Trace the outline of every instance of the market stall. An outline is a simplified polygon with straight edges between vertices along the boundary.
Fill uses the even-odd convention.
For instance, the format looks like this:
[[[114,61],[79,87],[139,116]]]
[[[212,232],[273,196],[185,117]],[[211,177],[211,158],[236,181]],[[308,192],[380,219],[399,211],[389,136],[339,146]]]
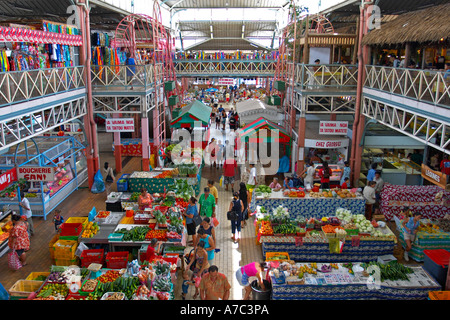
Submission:
[[[194,100],[187,105],[181,109],[179,115],[171,121],[171,128],[193,128],[195,122],[201,122],[201,126],[205,128],[208,127],[209,122],[212,109],[211,107],[207,106],[199,100]]]
[[[284,115],[278,111],[278,109],[274,106],[266,104],[263,100],[257,99],[253,98],[236,103],[236,110],[238,114],[241,125],[245,125],[250,123],[262,117],[270,121],[278,124],[283,123],[284,119]]]
[[[275,266],[270,272],[272,283],[272,300],[427,300],[429,291],[440,290],[440,285],[421,267],[408,267],[400,264],[395,261],[387,263],[380,262],[362,263],[307,263],[303,262],[293,263],[281,261],[276,261]],[[376,267],[380,272],[380,278],[373,272]],[[395,270],[394,276],[390,270]]]
[[[242,147],[238,146],[238,149],[242,148],[245,152],[245,161],[256,161],[258,158],[254,152],[250,152],[250,144],[254,144],[257,146],[261,143],[267,144],[268,153],[272,145],[279,147],[279,154],[280,158],[284,156],[290,157],[291,151],[291,138],[286,130],[277,124],[262,117],[260,117],[240,129],[238,133],[238,138],[243,145]],[[278,130],[278,135],[276,138],[271,136],[274,130]],[[266,130],[266,135],[262,136],[260,133],[261,130]],[[258,152],[259,157],[263,156],[256,150],[253,151]]]
[[[425,257],[424,250],[444,249],[450,251],[450,219],[439,218],[437,219],[421,219],[417,235],[411,246],[411,249],[408,253],[409,257],[419,262],[424,262]],[[403,248],[405,248],[406,244],[404,236],[404,230],[402,223],[405,217],[398,217],[394,216],[394,221],[396,222],[396,226],[399,233],[398,239]]]
[[[76,138],[68,136],[35,137],[19,145],[14,155],[3,155],[5,163],[0,166],[1,170],[17,170],[14,180],[0,193],[0,206],[9,205],[10,209],[19,212],[23,209],[19,208],[20,192],[25,192],[25,196],[29,201],[34,216],[45,218],[56,206],[80,186],[87,178],[87,164],[84,152],[85,147]]]
[[[319,218],[330,216],[334,214],[337,208],[344,208],[348,209],[354,214],[363,214],[365,210],[365,200],[359,192],[348,191],[345,195],[340,195],[341,191],[331,191],[333,190],[322,191],[317,188],[317,191],[305,192],[299,196],[292,196],[286,195],[281,191],[271,191],[263,194],[256,191],[252,197],[250,205],[250,210],[255,211],[257,206],[261,206],[271,211],[281,205],[287,208],[293,217],[301,215],[308,218],[312,217]]]
[[[387,221],[392,221],[395,216],[399,216],[403,207],[407,206],[414,212],[421,212],[424,218],[436,219],[441,218],[450,213],[450,208],[445,205],[441,200],[436,200],[436,195],[442,192],[448,199],[450,193],[437,186],[431,185],[424,186],[406,185],[394,185],[387,183],[385,183],[381,194],[380,211],[385,217]]]
[[[257,240],[262,246],[263,257],[276,252],[287,252],[291,260],[297,261],[334,262],[365,262],[376,261],[379,256],[392,256],[397,240],[395,234],[382,222],[369,221],[361,214],[352,214],[348,209],[338,208],[334,214],[320,218],[307,218],[303,216],[294,215],[286,208],[281,206],[269,212],[263,207],[258,207]]]

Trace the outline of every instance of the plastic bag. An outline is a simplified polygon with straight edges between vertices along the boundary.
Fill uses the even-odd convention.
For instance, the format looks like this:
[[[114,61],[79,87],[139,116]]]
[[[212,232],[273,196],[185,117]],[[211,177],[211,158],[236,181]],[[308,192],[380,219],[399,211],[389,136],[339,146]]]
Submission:
[[[4,288],[2,284],[0,282],[0,300],[9,300],[9,296],[10,298],[8,291]]]
[[[224,186],[223,185],[224,176],[222,175],[220,179],[219,184],[220,186]]]
[[[219,222],[217,218],[215,217],[213,217],[212,220],[212,224],[215,228],[216,227],[219,225]]]
[[[105,185],[100,170],[98,170],[94,177],[94,182],[91,189],[91,192],[96,193],[101,193],[105,191]]]
[[[77,248],[75,252],[75,256],[77,256],[81,258],[81,255],[84,250],[88,250],[89,248],[82,242],[81,241]]]
[[[16,251],[14,250],[12,250],[8,255],[8,261],[9,267],[13,270],[17,270],[21,268],[22,266],[18,255]]]

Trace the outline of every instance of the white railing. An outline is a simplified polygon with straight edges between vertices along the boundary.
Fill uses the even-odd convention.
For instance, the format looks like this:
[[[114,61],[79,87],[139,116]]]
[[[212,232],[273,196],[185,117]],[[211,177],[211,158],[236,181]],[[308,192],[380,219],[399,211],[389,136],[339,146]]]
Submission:
[[[313,90],[322,89],[339,89],[356,90],[357,82],[357,75],[358,69],[357,65],[323,64],[322,65],[296,64],[294,72],[294,79],[295,85],[301,89]],[[288,68],[289,74],[292,74],[292,64],[288,64]]]
[[[148,65],[124,66],[125,65],[117,66],[91,66],[92,83],[93,89],[106,90],[132,90],[147,90],[155,83],[155,79],[161,79],[163,75],[163,68],[162,64],[156,65],[156,75],[154,65],[150,64]]]
[[[450,75],[445,78],[445,73],[437,71],[386,67],[380,66],[366,66],[366,78],[364,86],[368,88],[374,89],[409,98],[419,101],[447,107],[450,107]]]
[[[215,75],[232,76],[243,75],[241,76],[250,75],[273,75],[275,72],[277,62],[274,60],[175,60],[174,62],[175,70],[177,75]]]
[[[3,106],[43,97],[85,87],[84,72],[84,67],[83,66],[72,67],[18,71],[0,73],[0,106]]]

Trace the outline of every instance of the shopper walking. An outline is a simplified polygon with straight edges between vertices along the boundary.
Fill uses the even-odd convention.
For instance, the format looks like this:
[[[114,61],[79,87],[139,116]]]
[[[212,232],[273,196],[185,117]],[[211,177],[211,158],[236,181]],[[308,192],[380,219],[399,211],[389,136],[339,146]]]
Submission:
[[[263,272],[264,274],[264,268],[266,267],[266,263],[262,262],[261,263],[257,262],[253,262],[243,266],[238,269],[235,274],[236,278],[240,285],[244,287],[245,293],[243,300],[248,300],[251,292],[251,285],[249,282],[249,277],[256,277],[259,284],[262,290],[265,290],[265,286],[263,281],[264,277]]]
[[[231,239],[235,242],[239,241],[240,237],[241,227],[241,223],[243,214],[244,206],[242,202],[243,201],[239,199],[239,194],[240,193],[236,192],[233,194],[233,198],[229,206],[228,212],[232,212],[234,213],[232,218],[230,219],[231,223],[231,227],[232,235]]]
[[[10,249],[16,252],[23,267],[26,265],[26,251],[28,251],[30,247],[30,239],[28,233],[27,226],[26,222],[22,220],[20,215],[14,214],[11,219],[12,219],[13,225],[12,229],[10,231],[8,245]]]
[[[257,183],[256,175],[257,173],[256,169],[254,164],[250,164],[249,177],[247,184],[247,188],[249,189],[253,189],[256,187]]]
[[[205,247],[205,242],[200,242],[195,248],[193,255],[190,260],[189,264],[186,266],[186,270],[191,270],[192,272],[191,280],[195,282],[195,286],[196,290],[193,299],[197,298],[199,294],[199,287],[201,278],[207,271],[209,267],[208,258],[208,254],[204,247]]]
[[[195,245],[196,243],[196,229],[197,225],[194,221],[194,217],[198,215],[197,200],[195,197],[191,197],[188,204],[187,208],[185,212],[183,212],[183,216],[185,217],[186,226],[188,237],[191,236],[192,238],[192,244]]]
[[[199,199],[199,204],[200,208],[199,213],[200,211],[200,216],[204,217],[205,216],[210,218],[216,215],[215,214],[216,201],[214,197],[210,192],[210,191],[209,187],[205,187],[204,190],[204,194],[201,195]]]
[[[133,84],[132,86],[133,81],[133,78],[136,72],[136,63],[134,58],[132,58],[131,54],[129,51],[126,55],[127,59],[126,60],[126,67],[127,65],[126,72],[127,77],[126,84],[127,85],[131,85],[131,88],[129,89],[133,90]]]
[[[209,189],[210,189],[210,193],[214,196],[215,200],[216,207],[218,204],[218,191],[216,187],[214,185],[214,180],[208,180],[207,184]]]
[[[375,177],[375,173],[377,168],[377,164],[375,163],[374,162],[371,166],[371,167],[368,172],[367,177],[367,181],[370,182],[368,181],[373,181],[373,180]]]
[[[115,180],[115,178],[113,170],[110,166],[109,168],[109,163],[105,161],[103,170],[105,174],[105,187],[106,195],[108,195],[110,194],[112,185]]]
[[[218,110],[215,116],[215,121],[216,127],[214,128],[219,129],[220,129],[220,125],[221,121],[222,113]]]
[[[210,235],[215,243],[216,243],[216,238],[215,227],[212,225],[211,220],[210,218],[206,217],[204,217],[197,231],[202,230],[208,235]],[[194,242],[194,247],[198,244],[199,238],[196,238],[196,242]]]
[[[230,157],[230,158],[225,159],[223,169],[224,182],[226,191],[228,191],[228,184],[229,186],[230,184],[232,193],[234,193],[235,173],[236,175],[237,164],[236,160],[234,158]]]
[[[249,193],[244,182],[241,182],[240,184],[239,195],[239,199],[240,199],[242,203],[244,208],[242,217],[241,226],[242,227],[246,226],[248,218],[249,218],[248,209],[248,205]]]
[[[221,120],[222,126],[222,130],[225,131],[225,127],[227,118],[227,115],[224,109],[221,114]]]
[[[197,232],[198,240],[199,238],[198,243],[199,244],[203,242],[205,243],[204,248],[206,250],[207,254],[208,263],[211,264],[214,258],[215,254],[215,243],[211,235],[207,234],[204,230],[200,229]]]
[[[224,274],[218,272],[218,268],[216,265],[212,265],[208,268],[208,272],[203,276],[200,283],[200,296],[201,300],[228,300],[229,298],[231,286],[228,281],[228,280]]]
[[[409,262],[409,252],[411,249],[413,241],[414,242],[416,235],[418,231],[418,226],[420,225],[420,221],[418,221],[422,218],[422,214],[419,212],[414,212],[413,217],[405,218],[403,221],[402,225],[404,229],[403,233],[406,244],[404,255],[404,259]]]
[[[379,204],[381,199],[381,193],[384,186],[384,182],[382,178],[381,177],[381,173],[380,171],[376,171],[375,175],[374,180],[376,183],[375,187],[376,199],[376,203]]]
[[[23,214],[26,218],[26,219],[28,226],[28,231],[31,236],[35,235],[34,234],[34,226],[32,218],[32,212],[29,201],[25,196],[24,191],[22,191],[20,192],[21,196],[21,201],[19,204],[19,205],[23,210]]]

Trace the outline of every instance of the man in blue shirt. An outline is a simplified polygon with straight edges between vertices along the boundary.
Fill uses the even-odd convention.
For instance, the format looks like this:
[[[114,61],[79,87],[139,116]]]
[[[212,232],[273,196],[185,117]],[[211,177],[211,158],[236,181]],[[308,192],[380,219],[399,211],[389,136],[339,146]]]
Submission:
[[[127,54],[126,66],[127,64],[127,85],[128,85],[132,84],[132,80],[135,73],[136,73],[136,69],[135,65],[136,65],[134,58],[131,57],[131,53],[129,51]],[[133,86],[131,86],[131,90],[133,90]]]

